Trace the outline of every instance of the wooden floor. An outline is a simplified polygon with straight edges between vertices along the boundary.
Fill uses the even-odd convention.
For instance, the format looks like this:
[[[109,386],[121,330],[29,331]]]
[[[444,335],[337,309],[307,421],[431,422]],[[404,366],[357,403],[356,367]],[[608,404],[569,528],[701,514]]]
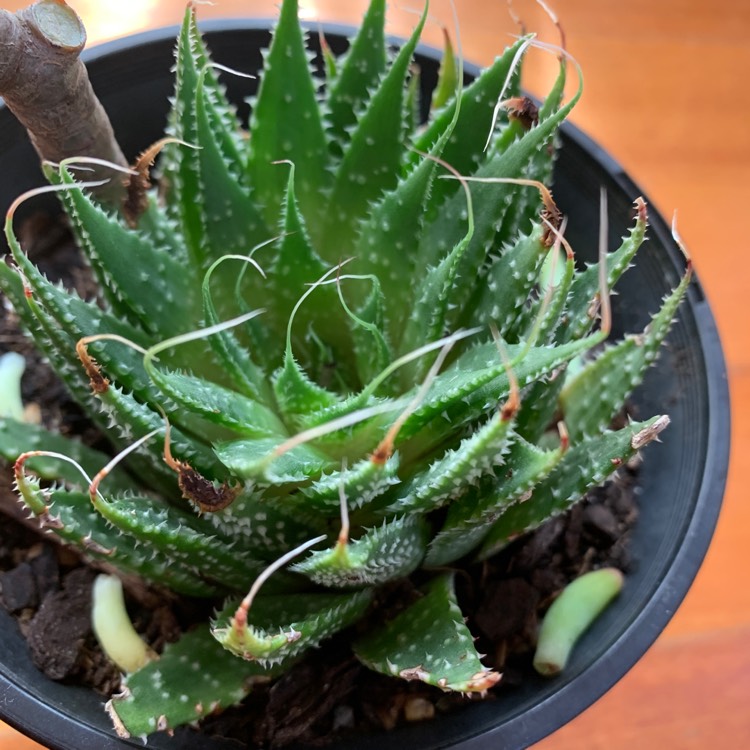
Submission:
[[[750,332],[750,229],[743,224],[750,214],[750,4],[745,0],[551,0],[564,26],[569,49],[582,64],[586,80],[585,94],[572,119],[609,150],[644,189],[658,209],[669,216],[678,208],[680,232],[691,252],[718,321],[728,361],[733,403],[733,451],[724,510],[711,550],[693,588],[671,624],[643,660],[603,699],[563,729],[535,746],[535,750],[658,750],[750,749],[750,587],[747,583],[750,518],[749,489],[742,490],[740,466],[750,458]],[[152,26],[178,23],[184,0],[69,0],[87,23],[91,42]],[[486,64],[516,31],[508,19],[505,0],[457,0],[465,57]],[[365,0],[299,0],[305,17],[358,23]],[[273,16],[276,0],[220,0],[215,6],[200,7],[201,16]],[[534,0],[515,0],[516,11],[544,40],[557,41],[556,30]],[[415,22],[413,10],[422,0],[393,0],[391,31],[402,35]],[[526,87],[543,95],[555,66],[540,53]],[[0,724],[0,748],[28,749],[40,747]],[[448,0],[432,0],[433,17],[450,24]],[[426,36],[437,45],[440,35],[439,24],[432,24]],[[13,11],[29,1],[4,0],[3,7]]]

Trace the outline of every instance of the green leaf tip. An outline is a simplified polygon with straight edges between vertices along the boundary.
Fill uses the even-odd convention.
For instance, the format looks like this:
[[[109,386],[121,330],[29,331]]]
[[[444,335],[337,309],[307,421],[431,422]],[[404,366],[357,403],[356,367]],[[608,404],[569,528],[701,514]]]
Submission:
[[[444,574],[429,583],[422,597],[393,619],[354,642],[355,653],[366,665],[378,671],[407,680],[418,680],[445,690],[469,693],[486,691],[500,680],[501,675],[483,666],[474,647],[473,640],[456,601],[452,574]]]

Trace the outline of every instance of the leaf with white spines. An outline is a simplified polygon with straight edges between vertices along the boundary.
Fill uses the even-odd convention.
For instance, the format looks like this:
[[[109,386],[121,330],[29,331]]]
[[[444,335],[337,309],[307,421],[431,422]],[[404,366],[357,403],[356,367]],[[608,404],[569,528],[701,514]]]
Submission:
[[[351,127],[356,123],[357,115],[366,103],[371,91],[376,85],[386,68],[385,15],[386,5],[385,0],[377,0],[371,2],[362,20],[362,24],[347,53],[339,60],[335,80],[326,87],[327,114],[325,119],[328,131],[335,141],[342,145],[347,141]]]
[[[25,452],[38,450],[66,455],[71,461],[65,461],[55,457],[45,455],[29,458],[26,462],[26,467],[43,479],[61,482],[75,486],[80,485],[82,478],[80,471],[72,462],[78,464],[89,476],[93,476],[110,461],[108,456],[78,441],[50,431],[41,426],[15,420],[10,418],[0,417],[0,457],[9,463],[15,462],[21,450]],[[114,467],[108,475],[108,485],[112,491],[134,491],[139,489],[137,482],[119,467]]]
[[[495,324],[502,337],[507,341],[515,343],[517,339],[509,335],[536,286],[540,269],[549,249],[542,241],[543,228],[538,223],[530,234],[521,236],[497,258],[491,262],[484,276],[484,283],[475,300],[470,300],[469,305],[474,308],[467,320],[467,326],[486,326],[491,323]]]
[[[382,192],[395,188],[400,167],[404,136],[402,117],[404,97],[404,83],[413,54],[426,19],[426,7],[419,23],[372,94],[366,110],[359,117],[335,174],[325,226],[326,248],[319,251],[331,253],[326,259],[332,262],[338,259],[340,248],[350,246],[357,235],[359,223],[368,213],[370,204],[379,198]]]
[[[565,317],[556,333],[556,343],[562,343],[584,336],[594,324],[594,317],[588,313],[600,289],[599,275],[599,262],[589,265],[574,277],[566,305]],[[606,256],[607,276],[607,286],[611,291],[619,278],[629,267],[636,253],[643,244],[647,227],[647,210],[645,202],[640,198],[635,201],[636,219],[635,223],[616,251]]]
[[[145,737],[156,731],[167,732],[180,725],[195,722],[211,714],[240,702],[251,690],[255,681],[266,681],[274,675],[273,671],[236,658],[220,646],[212,636],[207,626],[200,626],[181,637],[176,643],[167,644],[159,659],[150,662],[136,672],[127,676],[121,693],[111,698],[106,707],[121,736]]]
[[[258,596],[254,601],[245,624],[238,626],[233,617],[237,608],[237,602],[229,604],[219,616],[212,628],[212,633],[222,646],[243,659],[254,660],[263,665],[272,665],[288,659],[320,644],[322,640],[351,624],[362,616],[372,600],[374,591],[367,589],[357,592],[334,594],[328,593],[300,594],[290,597],[286,595]]]
[[[81,189],[73,187],[64,191],[61,196],[79,244],[99,279],[100,288],[104,289],[116,315],[122,316],[130,323],[158,338],[165,338],[183,331],[186,320],[197,320],[200,307],[196,291],[196,279],[191,267],[174,258],[166,249],[156,246],[148,236],[139,231],[126,228],[116,216],[107,212]],[[60,167],[59,173],[51,175],[53,183],[70,187],[76,185],[76,181],[66,167]]]
[[[463,440],[457,448],[448,450],[425,470],[419,473],[406,483],[398,498],[393,501],[386,510],[397,513],[428,512],[460,498],[474,485],[504,463],[514,419],[499,412],[494,415],[471,435]]]
[[[482,665],[456,599],[452,574],[444,574],[434,579],[428,584],[423,597],[388,622],[374,629],[354,642],[355,655],[367,666],[376,671],[408,680],[419,680],[447,691],[470,692],[483,692],[500,680],[499,674]]]
[[[52,532],[62,540],[75,546],[91,558],[116,565],[121,570],[141,575],[154,582],[191,596],[212,597],[216,596],[216,582],[205,580],[191,563],[185,564],[147,546],[138,544],[134,539],[123,534],[109,523],[93,507],[88,493],[56,489],[41,490],[37,479],[30,479],[27,483],[29,492],[33,493],[33,497],[23,497],[25,504],[38,516],[41,528]],[[41,503],[47,507],[40,513],[38,509]]]
[[[204,70],[199,77],[196,93],[195,110],[198,181],[198,193],[194,210],[202,216],[201,254],[204,268],[218,258],[231,253],[249,255],[255,246],[271,238],[272,234],[255,205],[253,190],[243,184],[243,176],[237,169],[239,154],[232,160],[227,158],[222,148],[220,122],[221,118],[212,101],[211,92],[207,78],[208,70]],[[263,289],[263,279],[253,274],[248,280],[250,286],[249,295],[258,295]],[[217,275],[229,272],[225,266],[216,270]]]
[[[161,431],[164,427],[164,418],[162,414],[153,410],[149,405],[143,404],[130,394],[115,386],[110,387],[97,398],[101,411],[111,422],[110,427],[118,428],[119,432],[110,429],[110,433],[120,446],[127,447],[135,440],[155,430]],[[143,480],[147,481],[169,496],[174,494],[176,487],[176,475],[164,464],[164,434],[156,436],[135,453],[128,457],[128,463]],[[227,477],[227,473],[206,443],[172,424],[171,435],[171,445],[175,455],[209,478],[222,480]]]
[[[209,91],[214,106],[221,115],[220,120],[222,129],[229,133],[238,133],[237,121],[211,66],[210,56],[197,27],[194,6],[189,5],[186,9],[177,44],[175,70],[175,91],[167,128],[168,134],[185,143],[195,145],[197,138],[197,126],[195,106],[200,75],[204,76],[204,92]],[[170,143],[165,147],[161,162],[164,181],[167,186],[166,199],[169,211],[179,219],[183,234],[192,259],[199,268],[205,264],[203,218],[201,212],[195,210],[200,193],[198,160],[200,151],[175,143]]]
[[[399,432],[397,445],[414,436],[422,444],[425,440],[438,441],[447,433],[452,434],[458,425],[479,417],[500,400],[508,396],[510,389],[510,381],[505,365],[499,362],[496,345],[491,342],[473,348],[458,358],[450,368],[436,377],[428,394],[421,405],[409,416]],[[523,344],[509,345],[505,348],[515,377],[521,388],[557,368],[577,355],[586,351],[603,340],[601,334],[594,334],[588,338],[557,347],[546,346],[532,347]],[[430,425],[423,435],[417,434]],[[518,354],[524,355],[517,361]]]
[[[442,158],[463,175],[472,174],[484,157],[483,146],[492,121],[493,110],[510,71],[512,62],[526,39],[522,38],[508,48],[470,84],[461,91],[461,114],[450,138],[442,151]],[[416,163],[419,158],[417,151],[429,152],[453,117],[456,104],[455,96],[433,118],[423,132],[418,135],[414,143],[415,150],[406,156],[409,162]],[[429,204],[429,214],[431,219],[435,217],[438,208],[460,187],[455,180],[436,180],[430,193]],[[506,93],[508,97],[516,95],[518,87],[518,76],[514,76]]]
[[[335,471],[325,474],[306,487],[300,488],[304,499],[300,502],[305,507],[311,507],[322,510],[335,511],[340,505],[340,494],[342,490],[347,498],[348,506],[351,510],[358,510],[366,507],[400,481],[398,477],[399,459],[397,453],[383,462],[375,461],[368,457],[345,469]]]
[[[268,562],[272,561],[290,549],[295,548],[310,538],[311,530],[322,532],[327,529],[327,520],[310,509],[301,508],[286,501],[284,496],[271,499],[251,486],[246,486],[229,506],[219,511],[204,514],[200,521],[221,537],[235,543],[240,547],[251,550],[253,556]],[[268,587],[282,579],[286,586],[292,582],[285,580],[286,572],[277,572],[266,585]]]
[[[480,555],[484,558],[493,554],[522,533],[532,530],[548,519],[563,512],[580,499],[588,490],[604,481],[619,466],[625,463],[643,447],[657,438],[670,422],[666,416],[658,416],[644,422],[635,422],[617,431],[610,431],[576,444],[568,451],[552,473],[535,487],[530,498],[509,507],[494,525],[483,545]]]
[[[560,397],[560,401],[565,420],[573,440],[598,434],[607,427],[635,387],[640,383],[647,369],[655,360],[671,326],[680,303],[688,288],[692,275],[689,269],[679,284],[665,299],[660,310],[653,316],[651,322],[641,334],[628,336],[620,342],[607,348],[566,382]]]
[[[248,167],[248,179],[262,208],[267,224],[274,225],[279,214],[287,181],[285,171],[273,163],[285,159],[294,159],[297,175],[297,193],[302,211],[314,236],[325,217],[321,197],[330,181],[328,146],[316,93],[316,83],[311,72],[302,29],[297,20],[298,0],[289,0],[283,3],[270,48],[266,57],[258,94],[251,114]],[[273,127],[267,127],[264,123],[273,123]]]
[[[149,372],[155,384],[176,404],[194,414],[198,415],[211,422],[228,428],[238,434],[250,437],[283,437],[286,431],[283,424],[271,409],[242,394],[203,378],[151,366]]]
[[[426,566],[438,567],[449,564],[469,553],[482,541],[505,508],[516,502],[521,502],[537,483],[549,474],[559,462],[564,454],[564,445],[556,450],[544,451],[515,435],[512,441],[503,465],[498,472],[498,478],[487,478],[458,502],[450,504],[444,525],[431,541],[425,561]]]
[[[207,581],[214,581],[218,586],[235,590],[242,590],[247,586],[247,582],[262,572],[266,565],[264,561],[252,557],[247,549],[239,549],[235,542],[224,540],[212,532],[211,526],[204,523],[195,515],[168,505],[157,505],[148,497],[129,495],[119,496],[110,494],[108,489],[106,497],[98,496],[94,498],[94,508],[111,524],[129,537],[163,554],[171,560],[199,571]],[[268,584],[276,584],[276,579]]]
[[[427,546],[429,530],[426,520],[418,515],[410,515],[384,522],[381,526],[368,530],[355,541],[339,542],[332,548],[313,552],[304,560],[292,566],[292,570],[306,576],[315,583],[329,588],[344,588],[380,585],[408,575],[418,568],[424,557]]]
[[[86,302],[75,293],[49,281],[35,266],[21,249],[15,234],[10,234],[9,241],[13,258],[25,281],[24,288],[15,290],[9,286],[10,297],[31,331],[41,325],[48,334],[42,340],[52,342],[57,351],[57,358],[69,362],[79,382],[86,383],[87,379],[75,351],[76,343],[81,337],[104,331],[119,335],[135,344],[142,346],[148,345],[147,336],[138,328],[101,309],[95,302]],[[138,392],[146,398],[157,393],[150,386],[142,365],[142,355],[129,347],[116,345],[117,356],[112,356],[112,351],[100,343],[93,343],[90,349],[107,373],[130,389]]]
[[[510,201],[518,187],[511,184],[478,182],[471,185],[475,231],[455,276],[455,287],[451,292],[451,301],[460,307],[473,292],[479,272],[495,242],[495,233],[502,213],[499,209]],[[491,155],[473,174],[478,178],[525,178],[525,170],[533,154],[545,145],[578,101],[581,93],[580,88],[572,99],[554,114],[528,131],[518,140],[511,143],[505,151]],[[448,199],[434,221],[425,228],[420,245],[416,268],[420,276],[425,266],[434,265],[457,245],[465,231],[467,207],[464,193],[457,193]]]

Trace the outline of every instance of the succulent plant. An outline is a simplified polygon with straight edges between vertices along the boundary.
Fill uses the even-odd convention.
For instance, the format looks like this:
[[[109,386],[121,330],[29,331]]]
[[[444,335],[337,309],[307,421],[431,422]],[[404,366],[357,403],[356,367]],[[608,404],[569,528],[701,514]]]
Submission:
[[[181,594],[223,601],[215,620],[188,633],[128,677],[108,707],[120,734],[136,736],[190,722],[241,699],[257,680],[274,676],[327,637],[348,628],[355,655],[374,670],[460,692],[483,692],[500,678],[481,661],[456,600],[451,569],[460,560],[486,557],[578,500],[658,435],[669,421],[664,415],[611,430],[612,420],[657,354],[688,283],[688,273],[642,332],[609,345],[608,294],[643,242],[647,221],[644,201],[636,201],[634,225],[619,247],[595,264],[580,268],[563,236],[564,224],[548,191],[557,130],[581,94],[563,103],[566,63],[539,109],[519,92],[519,63],[534,41],[522,37],[467,86],[450,50],[426,121],[413,57],[428,11],[400,50],[390,51],[384,35],[385,0],[373,0],[359,32],[344,56],[310,54],[294,0],[284,0],[245,134],[229,103],[189,6],[176,48],[176,87],[167,138],[145,154],[126,177],[125,201],[118,210],[100,203],[77,178],[75,159],[45,166],[101,291],[92,301],[48,281],[23,252],[13,230],[13,207],[5,226],[13,263],[0,265],[0,285],[43,354],[120,453],[116,459],[10,416],[0,419],[0,452],[14,466],[20,497],[42,526],[93,559]],[[372,613],[380,587],[416,572],[424,595],[390,620]],[[148,169],[160,149],[158,189],[150,188]]]

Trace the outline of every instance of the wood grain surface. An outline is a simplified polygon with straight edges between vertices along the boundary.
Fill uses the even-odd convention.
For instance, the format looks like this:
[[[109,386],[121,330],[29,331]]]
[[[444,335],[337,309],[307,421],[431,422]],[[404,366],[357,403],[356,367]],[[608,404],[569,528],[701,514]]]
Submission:
[[[744,223],[750,213],[750,4],[744,0],[554,0],[553,5],[565,29],[568,49],[582,64],[586,81],[584,97],[571,118],[599,142],[623,165],[661,212],[668,216],[679,208],[679,227],[718,321],[728,363],[732,400],[732,461],[722,515],[710,551],[694,585],[670,625],[640,663],[600,701],[554,735],[535,745],[535,750],[663,750],[741,749],[750,747],[750,587],[746,583],[750,542],[750,504],[740,469],[750,458],[750,317],[744,305],[750,301],[750,233]],[[179,23],[184,5],[180,0],[70,0],[88,26],[90,43],[148,28]],[[465,58],[486,64],[518,29],[509,19],[505,0],[456,0]],[[299,0],[304,17],[357,24],[366,0]],[[222,0],[200,8],[201,17],[274,16],[273,0]],[[515,0],[515,11],[544,39],[557,42],[557,31],[540,6],[532,0]],[[390,11],[390,32],[404,35],[413,24],[422,0],[397,0]],[[555,73],[555,63],[538,52],[524,84],[534,93],[543,94]],[[452,24],[448,0],[433,0],[427,40],[439,45],[441,23]],[[0,748],[26,750],[40,747],[0,723]],[[28,3],[0,0],[2,7],[13,11]]]

